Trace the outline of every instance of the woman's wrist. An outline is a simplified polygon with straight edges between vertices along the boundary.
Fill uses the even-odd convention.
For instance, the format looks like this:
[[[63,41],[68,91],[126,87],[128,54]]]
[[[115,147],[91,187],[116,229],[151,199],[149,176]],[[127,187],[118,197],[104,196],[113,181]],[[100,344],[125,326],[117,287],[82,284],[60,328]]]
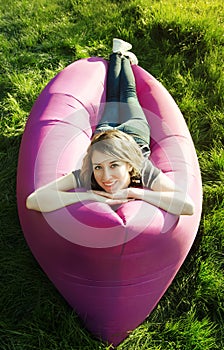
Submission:
[[[132,198],[138,200],[143,200],[144,196],[144,190],[140,188],[137,188],[131,187],[129,188],[128,189],[128,197],[126,198]]]

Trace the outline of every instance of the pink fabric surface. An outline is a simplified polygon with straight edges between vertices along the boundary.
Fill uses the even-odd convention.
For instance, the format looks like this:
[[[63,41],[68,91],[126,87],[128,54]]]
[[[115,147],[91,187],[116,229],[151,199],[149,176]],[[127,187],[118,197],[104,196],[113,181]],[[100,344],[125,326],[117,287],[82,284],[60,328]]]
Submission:
[[[186,257],[194,241],[200,221],[202,200],[201,177],[195,149],[183,116],[173,99],[167,91],[154,77],[138,66],[133,66],[139,99],[151,127],[151,160],[188,193],[193,198],[196,208],[194,216],[177,216],[169,214],[147,203],[139,201],[130,202],[120,206],[116,212],[106,204],[93,202],[75,204],[50,213],[41,213],[26,209],[25,204],[26,197],[35,189],[73,170],[80,168],[82,159],[89,144],[92,133],[101,115],[105,98],[105,85],[107,66],[107,61],[95,57],[74,62],[58,74],[45,88],[34,105],[26,125],[20,149],[18,166],[17,185],[18,210],[21,224],[27,242],[33,254],[49,278],[75,311],[81,316],[88,330],[101,339],[115,345],[119,343],[150,314],[171,283]]]

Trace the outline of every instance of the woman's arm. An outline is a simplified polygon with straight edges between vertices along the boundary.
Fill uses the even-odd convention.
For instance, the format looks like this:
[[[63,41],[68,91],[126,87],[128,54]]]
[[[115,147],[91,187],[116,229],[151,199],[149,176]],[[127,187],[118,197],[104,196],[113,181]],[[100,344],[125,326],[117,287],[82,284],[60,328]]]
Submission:
[[[194,212],[194,206],[193,202],[189,196],[183,191],[175,186],[174,182],[168,178],[164,173],[160,173],[154,181],[151,186],[151,190],[147,189],[135,188],[128,188],[120,191],[114,194],[110,194],[105,192],[101,192],[95,191],[95,193],[100,194],[108,198],[112,198],[116,199],[121,198],[131,198],[145,201],[162,209],[172,214],[177,215],[192,215]]]
[[[75,199],[74,193],[65,192],[77,187],[74,175],[70,173],[66,175],[59,178],[54,181],[43,186],[36,190],[27,197],[26,202],[26,207],[29,209],[35,210],[43,212],[47,212],[58,209],[63,206],[68,205]],[[65,205],[62,204],[65,203]]]
[[[178,215],[194,215],[194,204],[191,198],[187,194],[187,193],[180,188],[169,178],[165,174],[161,172],[153,182],[151,187],[151,191],[149,190],[144,190],[143,199],[144,200],[165,210],[173,214]],[[140,194],[136,194],[137,197]]]
[[[194,211],[194,206],[192,200],[187,195],[182,192],[157,192],[145,189],[130,188],[129,196],[132,198],[143,200],[164,210],[172,214],[177,215],[193,215]]]
[[[87,201],[97,201],[105,203],[111,205],[115,205],[124,203],[130,200],[126,199],[111,199],[105,198],[92,192],[65,192],[77,187],[74,175],[70,173],[36,190],[27,197],[26,202],[26,208],[42,212],[50,212],[78,202]]]

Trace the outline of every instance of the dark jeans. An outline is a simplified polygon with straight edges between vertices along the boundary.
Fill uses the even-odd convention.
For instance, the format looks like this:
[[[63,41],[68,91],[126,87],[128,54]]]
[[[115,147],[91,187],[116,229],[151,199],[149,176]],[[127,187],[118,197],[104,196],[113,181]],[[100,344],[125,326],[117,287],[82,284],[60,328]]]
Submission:
[[[146,118],[137,97],[135,80],[129,59],[117,53],[113,53],[110,57],[109,66],[107,76],[107,84],[106,106],[102,117],[96,129],[95,133],[112,129],[118,129],[132,136],[141,148],[144,148],[145,152],[150,153],[149,147],[150,139],[150,129]]]

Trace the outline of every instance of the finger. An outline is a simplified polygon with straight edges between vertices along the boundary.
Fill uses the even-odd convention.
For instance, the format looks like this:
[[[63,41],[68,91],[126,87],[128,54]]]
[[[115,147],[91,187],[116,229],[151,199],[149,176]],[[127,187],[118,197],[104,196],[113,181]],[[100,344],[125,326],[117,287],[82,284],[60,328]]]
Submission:
[[[93,193],[94,193],[101,196],[108,198],[113,198],[113,195],[109,193],[101,191],[93,191]]]
[[[111,200],[109,199],[105,202],[110,205],[114,205],[123,204],[129,202],[129,200]]]

